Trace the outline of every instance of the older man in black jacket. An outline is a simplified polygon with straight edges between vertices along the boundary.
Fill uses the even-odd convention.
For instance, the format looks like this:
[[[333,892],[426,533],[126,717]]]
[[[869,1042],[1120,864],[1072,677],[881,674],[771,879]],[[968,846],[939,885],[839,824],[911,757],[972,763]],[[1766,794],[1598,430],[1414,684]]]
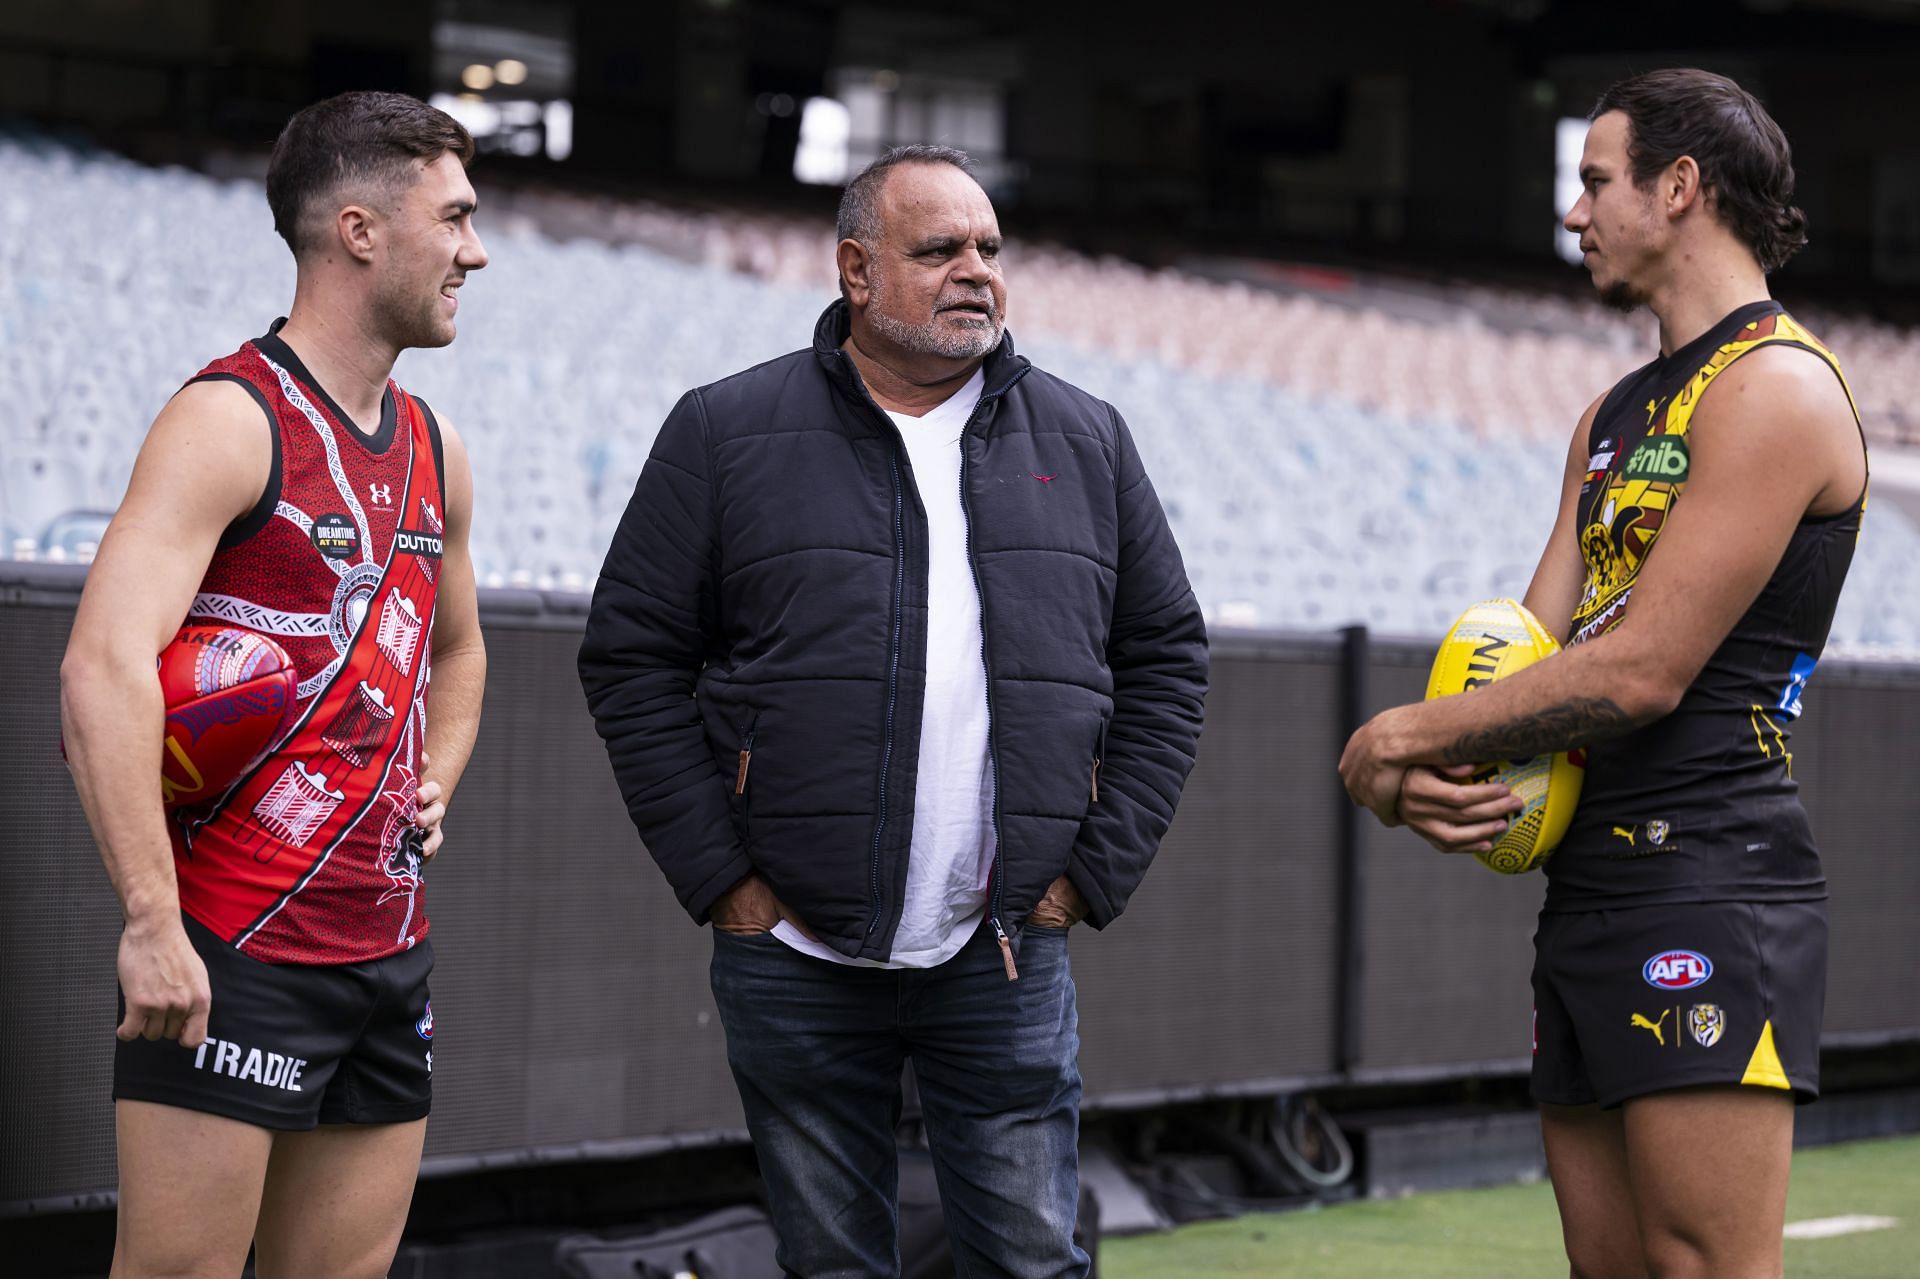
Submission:
[[[1124,424],[1112,407],[1031,366],[1002,331],[1006,297],[995,212],[961,152],[925,146],[894,149],[847,186],[836,249],[843,297],[822,315],[811,347],[686,394],[664,424],[602,569],[580,658],[581,679],[636,827],[688,912],[714,924],[713,987],[788,1272],[808,1276],[897,1273],[894,1135],[902,1062],[912,1058],[961,1273],[1079,1277],[1088,1263],[1071,1239],[1077,1195],[1078,1045],[1066,930],[1082,918],[1102,928],[1124,910],[1170,821],[1197,745],[1208,665],[1203,624],[1162,511]]]

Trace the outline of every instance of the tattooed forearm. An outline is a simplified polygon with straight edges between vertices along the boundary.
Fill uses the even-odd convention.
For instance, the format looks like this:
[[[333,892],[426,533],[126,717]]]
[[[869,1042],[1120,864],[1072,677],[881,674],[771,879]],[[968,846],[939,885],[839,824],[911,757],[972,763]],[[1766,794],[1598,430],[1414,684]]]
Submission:
[[[1445,750],[1444,762],[1448,764],[1479,764],[1527,758],[1625,734],[1635,726],[1631,717],[1609,698],[1576,698],[1498,726],[1462,735]]]

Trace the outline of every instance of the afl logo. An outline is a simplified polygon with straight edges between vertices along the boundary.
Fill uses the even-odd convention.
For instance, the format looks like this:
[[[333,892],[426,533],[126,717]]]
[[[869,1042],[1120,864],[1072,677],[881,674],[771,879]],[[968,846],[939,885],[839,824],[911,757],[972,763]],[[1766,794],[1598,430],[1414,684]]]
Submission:
[[[433,1015],[430,1002],[429,1002],[422,1017],[416,1022],[416,1031],[421,1039],[430,1041],[433,1036]]]
[[[1670,950],[1655,955],[1647,961],[1643,968],[1643,977],[1650,986],[1667,990],[1686,990],[1702,985],[1713,975],[1713,964],[1704,954],[1690,950]]]

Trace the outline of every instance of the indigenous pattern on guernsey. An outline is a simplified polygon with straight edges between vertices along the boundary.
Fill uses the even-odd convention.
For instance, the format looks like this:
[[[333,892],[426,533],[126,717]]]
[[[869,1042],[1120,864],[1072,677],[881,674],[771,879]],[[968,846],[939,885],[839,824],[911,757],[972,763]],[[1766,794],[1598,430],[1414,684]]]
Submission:
[[[182,909],[229,944],[266,963],[338,964],[372,960],[412,947],[427,933],[415,818],[444,500],[439,432],[428,408],[389,381],[377,431],[360,432],[272,331],[197,375],[239,383],[262,405],[274,434],[274,471],[257,507],[227,532],[203,579],[188,616],[216,619],[272,635],[289,653],[300,676],[292,725],[258,764],[212,803],[176,812],[172,832]]]
[[[1549,911],[1705,900],[1807,900],[1825,896],[1824,879],[1792,776],[1790,726],[1823,647],[1860,528],[1866,494],[1836,516],[1802,518],[1770,579],[1670,715],[1629,735],[1591,747],[1581,801],[1569,833],[1547,866]],[[1689,344],[1621,379],[1596,413],[1586,445],[1590,460],[1579,498],[1579,546],[1586,568],[1584,589],[1571,620],[1570,643],[1585,643],[1616,628],[1630,611],[1636,582],[1686,488],[1692,464],[1689,445],[1693,415],[1717,378],[1742,357],[1770,345],[1799,351],[1825,362],[1853,402],[1836,357],[1772,301],[1742,307]],[[1731,419],[1715,429],[1739,430]]]

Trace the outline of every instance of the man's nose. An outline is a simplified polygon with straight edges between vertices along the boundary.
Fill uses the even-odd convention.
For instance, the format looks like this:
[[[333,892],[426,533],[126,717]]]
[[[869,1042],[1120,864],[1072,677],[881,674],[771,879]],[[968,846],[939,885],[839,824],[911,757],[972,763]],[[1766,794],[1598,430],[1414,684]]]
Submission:
[[[469,233],[458,257],[459,264],[469,271],[483,269],[489,262],[489,256],[477,233]]]
[[[970,246],[956,257],[951,274],[953,279],[965,281],[985,281],[991,278],[991,272],[986,260],[976,247]]]

